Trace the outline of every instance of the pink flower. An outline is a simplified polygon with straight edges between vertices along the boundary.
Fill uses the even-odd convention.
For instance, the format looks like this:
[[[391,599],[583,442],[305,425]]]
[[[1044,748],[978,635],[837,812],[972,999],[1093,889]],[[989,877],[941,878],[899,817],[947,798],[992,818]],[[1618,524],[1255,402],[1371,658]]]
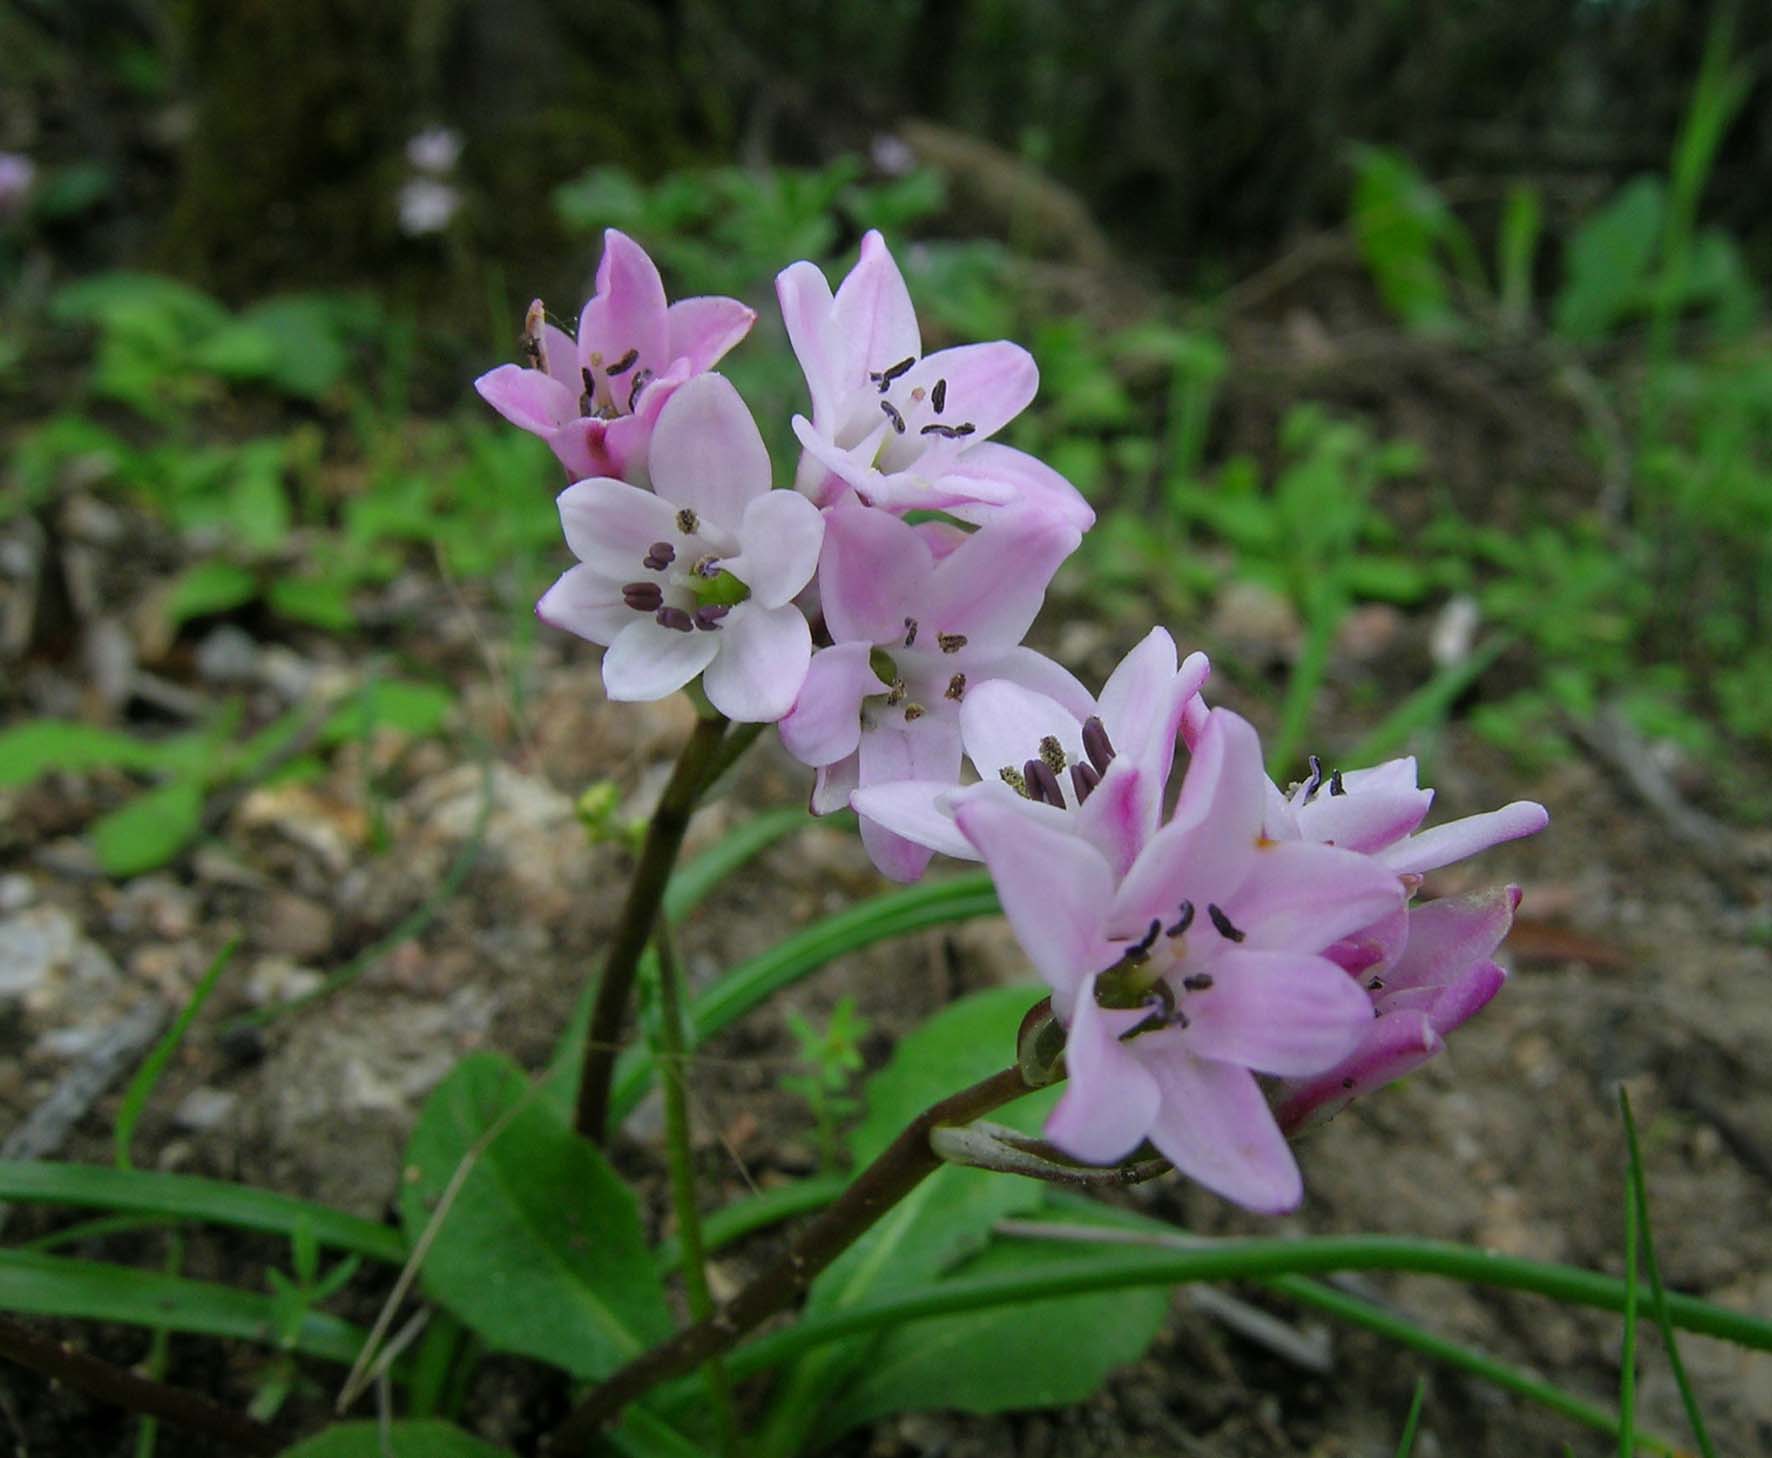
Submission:
[[[660,411],[651,451],[652,491],[607,476],[580,481],[559,495],[566,540],[581,563],[567,571],[538,603],[537,614],[551,624],[607,647],[602,674],[612,700],[661,699],[703,674],[703,689],[716,709],[737,721],[770,722],[787,713],[801,689],[811,656],[810,628],[792,600],[809,582],[817,564],[825,526],[818,510],[795,491],[772,491],[770,461],[756,425],[737,392],[722,375],[701,374],[683,384]]]
[[[1366,991],[1322,951],[1341,938],[1402,908],[1405,893],[1397,875],[1368,856],[1324,845],[1275,841],[1262,832],[1268,787],[1256,733],[1246,722],[1220,708],[1204,718],[1172,818],[1146,840],[1123,871],[1049,805],[1033,816],[1009,786],[985,783],[955,795],[957,824],[985,859],[1021,947],[1052,988],[1053,1009],[1067,1024],[1068,1087],[1044,1132],[1056,1146],[1089,1163],[1116,1163],[1148,1138],[1178,1169],[1230,1199],[1262,1212],[1290,1209],[1303,1193],[1298,1169],[1255,1076],[1307,1077],[1335,1067],[1355,1051],[1373,1019]]]
[[[1334,1115],[1349,1102],[1407,1074],[1444,1050],[1444,1038],[1483,1008],[1500,991],[1507,974],[1491,957],[1509,929],[1522,894],[1515,885],[1468,896],[1436,900],[1407,910],[1401,951],[1358,973],[1370,998],[1374,1015],[1355,1050],[1343,1062],[1310,1078],[1294,1079],[1282,1086],[1275,1111],[1280,1127],[1289,1134]]]
[[[858,262],[833,295],[825,276],[812,262],[796,262],[777,276],[777,293],[788,335],[804,372],[812,402],[812,418],[794,417],[794,430],[805,450],[798,485],[823,506],[856,492],[865,503],[893,511],[934,508],[977,523],[1005,505],[1041,510],[1084,532],[1094,521],[1094,512],[1066,480],[1030,456],[989,440],[1023,410],[1036,393],[1039,372],[1029,352],[1007,341],[956,347],[924,357],[918,323],[901,273],[877,230],[864,236]]]
[[[1088,714],[1089,696],[1063,668],[1019,644],[1042,603],[1051,576],[1081,540],[1076,528],[1039,514],[998,519],[970,533],[938,522],[917,526],[851,499],[829,509],[818,581],[825,623],[834,643],[814,657],[799,698],[781,725],[782,742],[795,757],[819,770],[812,806],[817,814],[844,807],[855,788],[910,779],[955,785],[961,764],[960,713],[971,684],[1005,678]],[[864,816],[861,835],[878,868],[896,880],[920,876],[932,853]]]
[[[628,236],[610,228],[596,278],[596,293],[581,312],[576,340],[546,321],[539,299],[531,305],[523,335],[528,366],[503,365],[478,378],[475,389],[508,421],[545,439],[572,477],[605,476],[646,484],[648,444],[665,403],[683,382],[708,370],[745,337],[757,316],[747,305],[726,297],[696,297],[668,305],[660,276],[648,255]]]
[[[1210,671],[1205,654],[1195,653],[1178,666],[1174,639],[1157,627],[1114,669],[1097,701],[1071,695],[1067,702],[1007,680],[991,680],[968,689],[958,713],[962,747],[979,777],[1012,784],[1027,797],[1020,802],[1032,816],[1053,805],[1070,813],[1072,826],[1123,871],[1157,827],[1181,718]],[[916,779],[859,788],[851,797],[852,807],[898,835],[950,856],[977,860],[978,853],[953,821],[954,786],[951,781]]]

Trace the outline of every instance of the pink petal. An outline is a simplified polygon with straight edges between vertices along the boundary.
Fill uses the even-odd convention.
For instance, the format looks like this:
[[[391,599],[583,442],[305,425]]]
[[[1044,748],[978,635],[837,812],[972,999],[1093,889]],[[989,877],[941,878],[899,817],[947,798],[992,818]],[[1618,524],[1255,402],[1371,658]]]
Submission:
[[[1464,897],[1444,898],[1410,907],[1408,915],[1407,938],[1401,955],[1384,980],[1391,990],[1422,986],[1443,987],[1475,963],[1487,960],[1508,933],[1519,898],[1518,887],[1507,886]]]
[[[965,497],[966,501],[947,508],[961,520],[983,525],[1001,509],[1045,515],[1085,533],[1095,524],[1096,512],[1071,483],[1045,463],[1024,452],[991,440],[974,444],[945,464],[939,481],[944,492]],[[1014,493],[1004,508],[996,506],[1006,485]]]
[[[641,563],[653,542],[677,538],[675,507],[650,492],[611,478],[592,478],[567,487],[556,500],[568,546],[584,562],[620,583],[638,579],[646,572]]]
[[[835,429],[834,411],[847,383],[840,376],[840,368],[834,352],[831,318],[833,299],[825,274],[811,262],[801,261],[791,265],[776,277],[776,292],[788,338],[807,382],[815,424],[827,433]]]
[[[1147,843],[1119,888],[1109,923],[1118,930],[1141,929],[1154,917],[1170,918],[1182,899],[1192,899],[1202,914],[1209,903],[1225,903],[1243,882],[1255,859],[1267,781],[1261,765],[1259,741],[1252,727],[1228,710],[1213,710],[1196,746],[1172,818]]]
[[[895,835],[939,853],[966,860],[979,860],[979,854],[959,830],[953,816],[940,806],[954,786],[950,780],[903,780],[857,788],[849,801],[855,811]]]
[[[558,381],[541,371],[506,363],[484,374],[475,381],[476,391],[506,420],[522,429],[545,436],[578,416],[578,398]]]
[[[624,397],[637,371],[645,368],[657,373],[670,366],[665,290],[654,263],[639,245],[616,229],[605,231],[605,247],[596,278],[596,293],[581,312],[578,334],[581,363],[591,367],[601,382],[609,366],[617,364],[631,350],[638,351],[635,363],[612,383],[614,392]]]
[[[1364,990],[1338,966],[1320,957],[1231,947],[1211,959],[1211,988],[1184,996],[1183,1008],[1191,1023],[1186,1032],[1187,1046],[1194,1054],[1272,1074],[1294,1076],[1317,1073],[1350,1055],[1373,1020],[1372,1005]]]
[[[1193,1057],[1183,1049],[1164,1049],[1143,1059],[1158,1082],[1163,1103],[1148,1137],[1181,1172],[1230,1200],[1261,1213],[1282,1213],[1295,1207],[1302,1197],[1302,1181],[1291,1152],[1279,1131],[1255,1077],[1242,1067]]]
[[[944,780],[952,784],[958,775],[961,755],[957,725],[944,715],[930,714],[916,721],[865,728],[860,748],[859,776],[861,788],[905,780]],[[916,881],[924,872],[932,853],[927,847],[897,835],[864,816],[860,825],[863,844],[876,868],[889,878],[900,882]]]
[[[1419,873],[1440,868],[1503,842],[1535,834],[1548,824],[1548,813],[1535,802],[1517,801],[1493,812],[1470,816],[1420,833],[1380,854],[1385,863],[1400,873]]]
[[[860,640],[884,645],[903,638],[906,616],[914,616],[930,602],[931,565],[928,551],[910,526],[887,512],[846,502],[827,510],[824,551],[819,570],[819,588],[827,625],[835,641]]]
[[[961,735],[968,756],[981,778],[994,778],[1003,767],[1020,770],[1025,761],[1038,755],[1042,737],[1055,736],[1073,763],[1081,754],[1081,722],[1055,700],[1005,680],[990,680],[968,688],[960,708]]]
[[[1248,947],[1318,952],[1349,934],[1362,930],[1403,906],[1406,892],[1396,874],[1374,859],[1334,847],[1293,841],[1264,843],[1251,864],[1247,879],[1220,903],[1234,925],[1245,933]]]
[[[790,605],[771,608],[750,601],[734,608],[715,632],[698,635],[718,639],[718,656],[707,666],[702,685],[713,707],[737,722],[765,723],[778,721],[792,708],[807,676],[811,655],[811,639],[806,620],[798,608]]]
[[[1073,528],[1044,521],[1017,522],[1006,519],[980,528],[934,568],[924,622],[940,632],[965,634],[976,650],[1004,650],[1020,642],[1038,613],[1052,576],[1081,540]]]
[[[603,678],[609,698],[618,701],[652,701],[661,699],[689,684],[714,658],[719,649],[717,634],[705,632],[685,633],[663,627],[652,618],[637,615],[637,620],[619,632],[604,654]]]
[[[753,418],[735,388],[720,374],[704,373],[679,386],[658,417],[650,448],[649,474],[655,492],[675,506],[690,508],[706,519],[729,529],[736,528],[749,504],[770,490],[771,470],[768,454]]]
[[[726,559],[722,565],[750,587],[754,600],[769,609],[790,602],[809,583],[818,564],[825,528],[823,514],[804,497],[790,490],[769,491],[749,501],[738,525],[739,554]]]
[[[638,620],[638,615],[622,600],[620,584],[582,563],[567,570],[539,601],[536,610],[538,617],[551,626],[603,645],[609,644],[620,631]]]
[[[1167,631],[1157,627],[1119,664],[1102,689],[1099,711],[1116,752],[1148,761],[1159,783],[1166,783],[1172,764],[1176,740],[1186,705],[1197,696],[1211,669],[1205,654],[1194,652],[1177,667],[1174,643]]]
[[[1068,1002],[1087,976],[1114,961],[1114,948],[1104,939],[1102,917],[1112,895],[1114,876],[1098,851],[1060,826],[1040,824],[1010,802],[1018,797],[1007,786],[987,784],[956,798],[955,816],[961,830],[986,860],[1008,919],[1022,947],[1056,995]]]
[[[1044,1126],[1045,1137],[1076,1160],[1099,1165],[1113,1165],[1138,1147],[1156,1118],[1161,1097],[1157,1081],[1117,1037],[1122,1030],[1096,1004],[1091,989],[1080,994],[1064,1048],[1068,1080],[1064,1094]],[[1128,1021],[1135,1023],[1141,1015],[1135,1012]]]
[[[1426,815],[1432,800],[1432,792],[1414,789],[1356,788],[1350,785],[1344,795],[1321,790],[1307,803],[1296,807],[1293,812],[1300,835],[1306,840],[1372,854],[1409,835]]]
[[[1117,879],[1125,876],[1152,833],[1161,809],[1161,784],[1148,769],[1129,757],[1115,759],[1097,786],[1075,812],[1077,832],[1086,838],[1107,860]]]
[[[1508,979],[1508,973],[1496,963],[1484,961],[1474,964],[1440,990],[1426,1010],[1437,1034],[1448,1036],[1486,1006],[1501,990]]]
[[[1424,1013],[1412,1010],[1373,1020],[1356,1051],[1339,1065],[1311,1078],[1290,1082],[1283,1089],[1274,1111],[1277,1124],[1289,1136],[1332,1116],[1355,1098],[1371,1092],[1407,1074],[1438,1054],[1445,1046]]]
[[[544,322],[542,332],[548,374],[565,388],[574,402],[575,414],[577,402],[584,390],[580,369],[577,344],[571,336],[553,324]]]
[[[880,465],[889,473],[916,466],[917,474],[928,478],[939,474],[943,463],[984,442],[1015,417],[1030,403],[1038,389],[1038,368],[1029,352],[1007,340],[944,349],[920,361],[892,389],[907,429],[891,438]],[[962,428],[969,425],[973,429],[962,437],[945,437],[938,433],[924,434],[925,427]],[[934,409],[935,386],[945,379],[944,408],[939,416]]]
[[[881,372],[902,360],[920,356],[922,347],[914,308],[901,274],[878,230],[870,230],[862,240],[858,262],[838,287],[831,312],[832,329],[839,355],[835,361],[842,384],[852,389],[864,385],[868,371]]]
[[[678,388],[690,378],[687,361],[679,360],[668,370],[658,376],[639,393],[633,413],[594,422],[601,430],[600,458],[607,462],[595,473],[613,475],[640,485],[649,485],[648,465],[651,441],[658,419]]]
[[[1350,794],[1377,791],[1403,793],[1419,789],[1417,761],[1414,756],[1403,756],[1363,769],[1346,771],[1342,776],[1344,785]]]
[[[852,754],[843,759],[815,770],[813,788],[809,798],[808,811],[817,817],[848,808],[852,794],[859,786],[859,754]]]
[[[1095,701],[1088,691],[1067,669],[1035,650],[1018,646],[976,664],[970,670],[972,677],[981,682],[993,679],[1002,679],[1056,701],[1080,723],[1095,711]]]
[[[1372,924],[1342,938],[1324,949],[1322,954],[1351,975],[1369,974],[1389,976],[1389,968],[1401,954],[1408,939],[1410,910],[1406,906],[1398,908]]]
[[[711,369],[729,351],[744,339],[756,320],[756,312],[737,299],[715,296],[702,296],[679,300],[667,308],[667,354],[671,361],[687,359],[692,375]]]
[[[815,653],[792,711],[780,721],[779,731],[784,747],[800,762],[817,767],[832,765],[853,755],[859,743],[862,699],[885,692],[886,688],[870,666],[871,646],[864,642],[845,642]]]
[[[932,850],[916,841],[898,835],[872,819],[863,816],[859,825],[861,842],[874,867],[889,880],[902,884],[914,883],[921,878],[933,856]]]

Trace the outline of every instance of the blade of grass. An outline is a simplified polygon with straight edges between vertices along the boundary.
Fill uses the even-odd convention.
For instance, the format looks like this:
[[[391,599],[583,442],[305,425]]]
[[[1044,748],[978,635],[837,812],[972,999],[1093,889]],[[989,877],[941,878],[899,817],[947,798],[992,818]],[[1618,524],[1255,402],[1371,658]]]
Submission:
[[[127,1170],[132,1167],[130,1148],[135,1128],[167,1065],[182,1043],[187,1032],[233,959],[241,942],[236,935],[221,948],[197,983],[184,1007],[141,1064],[122,1096],[114,1133],[114,1151],[117,1168]]]
[[[1440,668],[1422,685],[1414,691],[1364,737],[1346,757],[1349,762],[1361,764],[1372,762],[1398,749],[1413,734],[1446,718],[1454,702],[1516,641],[1511,633],[1499,632],[1488,637],[1461,661]]]
[[[1637,1283],[1638,1246],[1636,1170],[1634,1166],[1627,1173],[1624,1216],[1626,1285],[1624,1308],[1624,1326],[1620,1368],[1618,1438],[1620,1458],[1635,1458],[1635,1390],[1638,1294]]]
[[[119,1214],[185,1219],[291,1237],[305,1220],[320,1244],[398,1266],[407,1257],[404,1241],[397,1231],[327,1207],[240,1185],[191,1176],[39,1161],[0,1161],[0,1200],[103,1209]]]
[[[171,1332],[162,1324],[154,1329],[142,1373],[153,1381],[161,1381],[165,1377]],[[154,1458],[160,1421],[153,1416],[143,1416],[138,1423],[135,1458]],[[169,1236],[165,1271],[169,1275],[177,1277],[182,1263],[183,1240],[175,1229]]]
[[[1411,1458],[1427,1385],[1426,1377],[1419,1377],[1415,1384],[1411,1401],[1396,1451],[1395,1458]]]
[[[1637,1220],[1642,1246],[1642,1262],[1649,1280],[1655,1317],[1690,1426],[1703,1458],[1716,1458],[1695,1392],[1687,1374],[1668,1309],[1667,1296],[1654,1248],[1647,1196],[1647,1189],[1636,1125],[1626,1089],[1621,1085],[1619,1089],[1620,1106],[1626,1134],[1631,1183],[1636,1195]]]
[[[273,1342],[276,1325],[270,1297],[202,1281],[111,1264],[11,1250],[0,1252],[0,1311],[100,1321],[263,1343]],[[318,1312],[307,1312],[294,1335],[293,1351],[343,1364],[353,1361],[365,1334],[349,1322]]]

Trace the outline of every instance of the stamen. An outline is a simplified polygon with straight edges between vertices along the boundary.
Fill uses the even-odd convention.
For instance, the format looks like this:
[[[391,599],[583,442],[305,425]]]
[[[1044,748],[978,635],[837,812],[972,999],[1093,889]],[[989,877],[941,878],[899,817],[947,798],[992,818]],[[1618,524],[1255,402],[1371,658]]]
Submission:
[[[889,707],[895,707],[906,699],[908,692],[907,686],[903,678],[894,679],[888,690],[886,697],[886,702]]]
[[[1030,759],[1024,763],[1022,772],[1028,786],[1030,798],[1046,803],[1060,809],[1066,808],[1061,788],[1051,768],[1040,759]]]
[[[1039,741],[1039,758],[1053,770],[1055,775],[1063,772],[1067,764],[1067,759],[1062,746],[1055,736],[1047,735]]]
[[[1153,918],[1150,923],[1143,938],[1129,948],[1129,953],[1147,954],[1154,945],[1162,929],[1161,918]]]
[[[629,608],[644,612],[656,612],[663,604],[662,590],[657,583],[641,581],[627,584],[622,587],[623,600]]]
[[[1204,991],[1210,989],[1214,983],[1213,977],[1206,973],[1198,973],[1184,977],[1182,983],[1184,990],[1192,992]]]
[[[914,722],[924,716],[927,711],[921,704],[913,701],[907,704],[904,709],[904,716],[906,723]]]
[[[1070,774],[1072,785],[1078,804],[1084,803],[1092,792],[1100,783],[1100,776],[1089,763],[1079,762],[1070,766]]]
[[[685,535],[693,535],[697,533],[699,528],[699,518],[692,508],[683,507],[677,512],[675,520],[678,530]]]
[[[722,570],[721,559],[714,555],[710,554],[699,559],[692,570],[696,576],[706,579],[710,579],[719,575]]]
[[[957,673],[951,676],[943,696],[950,700],[958,701],[962,699],[965,691],[967,679],[965,674]]]
[[[1382,990],[1385,985],[1382,977],[1373,977],[1366,984],[1367,989],[1373,991]]]
[[[1105,774],[1115,755],[1115,751],[1109,739],[1102,721],[1098,716],[1092,716],[1084,722],[1082,729],[1082,742],[1086,755],[1098,774]]]
[[[581,416],[588,416],[594,411],[595,384],[594,377],[589,367],[581,367],[581,377],[584,387],[579,404]]]
[[[967,422],[957,426],[950,426],[937,422],[932,422],[921,427],[919,433],[923,435],[936,435],[946,439],[957,439],[969,436],[977,431],[974,423]]]
[[[1024,777],[1021,773],[1011,766],[1002,766],[999,771],[999,778],[1013,789],[1016,793],[1024,798],[1032,798]]]
[[[904,619],[905,635],[903,642],[904,646],[908,648],[914,646],[917,637],[919,625],[917,619],[908,616]]]
[[[942,653],[951,655],[958,652],[967,645],[968,639],[966,635],[954,633],[939,633],[937,637],[938,644]]]
[[[1343,781],[1342,772],[1338,769],[1331,774],[1329,792],[1331,796],[1339,796],[1347,794]]]
[[[1233,942],[1240,943],[1246,939],[1246,933],[1236,927],[1220,907],[1215,904],[1208,904],[1207,911],[1214,926],[1221,936]]]
[[[1321,763],[1318,755],[1312,754],[1307,757],[1311,770],[1311,775],[1304,785],[1303,803],[1309,803],[1322,786],[1323,774]]]
[[[1178,910],[1178,920],[1166,929],[1165,935],[1173,939],[1185,934],[1191,926],[1195,916],[1194,903],[1190,900],[1182,900]]]
[[[870,372],[869,378],[878,385],[880,394],[884,395],[895,380],[910,370],[915,365],[915,357],[908,357],[882,372]]]
[[[946,378],[942,378],[936,382],[931,393],[931,401],[934,412],[938,415],[942,413],[945,407],[947,384]]]
[[[540,299],[534,299],[527,311],[523,330],[519,340],[520,351],[527,367],[537,369],[545,373],[548,367],[544,328],[545,318],[545,307]]]
[[[630,348],[620,359],[606,368],[606,374],[612,377],[620,376],[625,373],[638,361],[639,355],[637,348]]]
[[[656,571],[661,571],[668,567],[675,559],[676,553],[673,544],[665,541],[657,541],[650,545],[647,554],[642,560],[642,565]]]
[[[903,435],[906,431],[906,425],[902,415],[891,402],[883,399],[879,403],[882,410],[891,422],[896,433]]]
[[[642,368],[634,375],[627,402],[627,410],[630,415],[635,412],[637,401],[641,393],[652,381],[655,377],[654,372],[648,368]]]
[[[661,626],[685,633],[691,632],[693,628],[693,621],[690,614],[684,609],[671,606],[659,607],[654,618]]]
[[[721,621],[731,610],[729,606],[722,604],[709,604],[698,608],[693,615],[693,623],[696,628],[705,631],[719,631]]]

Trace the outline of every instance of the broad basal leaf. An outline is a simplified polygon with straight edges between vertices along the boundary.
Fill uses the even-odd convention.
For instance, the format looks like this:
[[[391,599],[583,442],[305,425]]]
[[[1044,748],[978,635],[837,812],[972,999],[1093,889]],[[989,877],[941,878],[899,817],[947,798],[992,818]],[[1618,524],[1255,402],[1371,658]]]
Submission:
[[[336,1425],[284,1451],[281,1458],[510,1458],[509,1451],[484,1442],[447,1423],[431,1421],[394,1422],[385,1428],[373,1420]]]
[[[422,1269],[423,1288],[498,1350],[533,1356],[587,1380],[607,1374],[669,1333],[670,1321],[632,1196],[599,1153],[578,1137],[537,1097],[531,1083],[510,1060],[484,1053],[464,1060],[428,1099],[410,1143],[401,1212],[410,1240],[418,1242],[465,1160],[472,1165],[450,1199]]]

